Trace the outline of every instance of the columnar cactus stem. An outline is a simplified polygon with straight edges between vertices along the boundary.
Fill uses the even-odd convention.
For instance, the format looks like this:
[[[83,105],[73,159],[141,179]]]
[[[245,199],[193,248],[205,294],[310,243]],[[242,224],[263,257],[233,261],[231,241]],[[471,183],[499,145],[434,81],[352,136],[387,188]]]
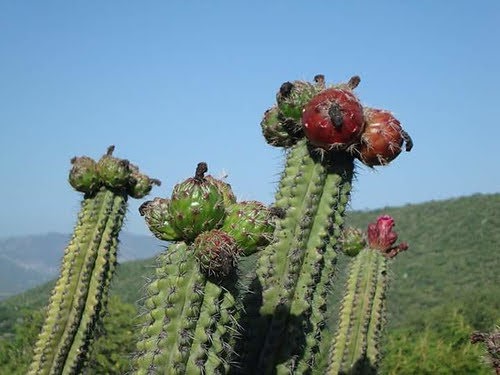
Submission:
[[[334,226],[341,226],[343,222],[343,212],[348,201],[353,169],[353,158],[342,152],[326,154],[321,157],[312,152],[304,140],[300,140],[289,152],[286,166],[276,197],[275,206],[286,210],[285,216],[277,225],[274,242],[265,249],[259,261],[257,272],[262,293],[262,305],[259,312],[251,310],[252,306],[248,306],[249,312],[255,319],[250,318],[247,329],[247,345],[243,344],[241,352],[246,354],[242,368],[247,370],[257,367],[257,373],[287,372],[294,371],[299,364],[297,360],[303,348],[307,346],[307,364],[314,363],[314,349],[317,343],[310,335],[320,335],[325,317],[321,311],[326,291],[323,285],[318,285],[317,281],[332,276],[335,254],[328,245]],[[307,325],[314,325],[313,332]]]
[[[95,328],[104,315],[109,287],[116,265],[118,237],[126,211],[128,195],[140,198],[146,195],[158,181],[150,179],[127,161],[111,156],[115,146],[111,146],[98,163],[88,157],[73,158],[69,181],[76,190],[85,193],[80,214],[71,240],[66,249],[61,268],[61,272],[49,302],[46,318],[34,350],[34,356],[28,374],[80,374],[87,359]]]
[[[114,267],[117,247],[117,237],[125,215],[127,198],[123,195],[118,195],[108,190],[101,190],[93,197],[86,197],[82,204],[82,210],[71,241],[67,248],[63,259],[61,275],[57,282],[50,300],[46,320],[35,348],[35,354],[29,372],[30,374],[59,373],[77,373],[84,362],[90,340],[89,336],[96,323],[107,293],[109,270]]]
[[[378,361],[379,352],[378,333],[383,321],[384,295],[387,284],[387,259],[381,254],[368,248],[361,251],[353,261],[350,267],[345,296],[343,300],[340,315],[340,319],[334,345],[331,351],[327,374],[336,375],[342,372],[352,371],[353,374],[369,374],[375,371]]]
[[[349,268],[349,275],[346,284],[346,290],[341,306],[337,332],[330,350],[327,370],[317,369],[318,373],[324,373],[334,375],[341,373],[360,374],[369,374],[376,373],[380,355],[379,345],[382,328],[384,324],[385,298],[388,282],[388,273],[389,260],[408,247],[406,243],[394,245],[397,239],[397,234],[393,231],[394,221],[390,216],[380,216],[376,223],[370,224],[368,228],[368,246],[363,249],[356,255]]]
[[[200,268],[193,252],[183,241],[172,245],[158,257],[158,264],[155,277],[147,287],[148,296],[144,304],[147,310],[144,314],[145,324],[141,332],[141,338],[137,345],[138,353],[135,359],[135,374],[159,373],[166,374],[199,374],[220,372],[227,366],[228,348],[225,342],[225,333],[233,323],[231,316],[235,303],[234,297],[223,287],[209,280]]]

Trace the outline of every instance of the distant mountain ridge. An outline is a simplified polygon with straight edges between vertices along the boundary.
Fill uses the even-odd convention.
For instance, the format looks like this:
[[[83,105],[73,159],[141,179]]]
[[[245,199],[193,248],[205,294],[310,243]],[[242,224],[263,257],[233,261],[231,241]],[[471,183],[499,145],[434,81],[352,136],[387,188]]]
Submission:
[[[19,236],[0,239],[0,300],[9,296],[19,293],[56,277],[59,271],[60,262],[71,236],[70,234],[54,233],[46,233],[46,234]],[[162,245],[160,241],[151,236],[139,235],[124,232],[120,234],[119,254],[118,258],[119,262],[148,258],[160,251]]]

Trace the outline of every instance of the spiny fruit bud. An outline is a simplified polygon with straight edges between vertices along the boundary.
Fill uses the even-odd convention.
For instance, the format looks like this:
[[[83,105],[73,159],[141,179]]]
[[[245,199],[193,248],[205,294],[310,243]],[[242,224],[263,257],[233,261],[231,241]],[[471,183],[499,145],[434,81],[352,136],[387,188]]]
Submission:
[[[108,188],[118,190],[125,189],[128,185],[130,174],[129,160],[116,158],[112,156],[114,150],[114,146],[110,146],[107,151],[107,152],[99,161],[97,165],[98,173],[104,183]]]
[[[358,143],[364,125],[363,110],[359,101],[350,89],[329,88],[321,92],[312,98],[306,105],[302,114],[302,123],[305,134],[311,144],[326,150],[344,150],[353,144]]]
[[[69,182],[74,189],[84,193],[91,194],[99,189],[101,181],[97,172],[97,164],[93,159],[89,157],[84,156],[82,157],[75,157],[71,159],[72,167],[69,174]]]
[[[284,118],[289,118],[298,121],[300,121],[303,109],[312,97],[320,91],[321,87],[317,86],[305,81],[294,81],[292,82],[286,82],[282,84],[276,96],[278,106]]]
[[[303,131],[299,122],[290,118],[285,119],[276,105],[265,112],[261,125],[262,133],[268,144],[278,147],[292,147],[300,137],[303,136]]]
[[[412,144],[411,139],[406,132],[403,131],[399,121],[388,111],[371,108],[364,108],[365,128],[362,134],[357,156],[365,165],[369,166],[386,165],[394,159],[400,154],[404,140],[407,140],[407,151],[411,150]]]
[[[209,276],[213,276],[217,278],[222,278],[228,276],[235,268],[237,263],[239,251],[237,244],[233,238],[222,230],[214,229],[209,231],[204,232],[197,236],[193,244],[194,251],[195,255],[199,262],[201,269]]]
[[[394,219],[388,215],[383,215],[378,217],[376,222],[369,224],[367,233],[368,235],[368,243],[370,248],[378,250],[385,256],[389,258],[392,258],[400,252],[408,249],[408,244],[404,242],[397,245],[394,245],[398,238],[397,233],[393,231],[394,224]]]
[[[198,164],[195,176],[184,181],[176,185],[173,190],[171,201],[169,207],[169,211],[172,218],[172,224],[177,231],[182,234],[182,238],[187,241],[194,240],[199,233],[216,228],[221,225],[225,215],[224,198],[216,184],[210,179],[204,178],[204,173],[208,170],[207,164],[202,162]]]
[[[167,199],[157,197],[150,201],[144,202],[139,208],[140,215],[145,217],[146,222],[151,232],[158,238],[165,241],[177,241],[181,239],[181,235],[174,228],[171,223],[172,221],[169,212],[169,200]]]
[[[140,172],[138,167],[130,163],[130,168],[131,172],[130,174],[128,188],[127,193],[133,198],[140,199],[144,197],[149,194],[152,189],[153,185],[159,186],[161,185],[161,181],[154,179],[149,178],[148,176]]]
[[[243,201],[227,208],[227,215],[223,225],[222,229],[233,237],[245,255],[249,255],[257,251],[259,247],[267,245],[272,237],[274,230],[274,219],[270,209],[261,203],[256,201]]]
[[[366,241],[363,235],[363,233],[360,229],[356,228],[348,227],[343,232],[342,240],[341,238],[342,249],[346,255],[351,256],[356,256],[366,245]]]
[[[223,198],[224,206],[227,207],[235,203],[236,203],[236,197],[233,192],[230,184],[225,182],[225,181],[218,179],[210,175],[209,175],[205,177],[210,183],[212,183],[217,186],[218,189]]]

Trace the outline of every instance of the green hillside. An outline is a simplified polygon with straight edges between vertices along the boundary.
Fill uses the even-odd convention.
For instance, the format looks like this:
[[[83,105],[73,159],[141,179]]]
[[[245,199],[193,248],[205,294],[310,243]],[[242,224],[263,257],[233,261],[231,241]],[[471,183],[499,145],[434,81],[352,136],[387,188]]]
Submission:
[[[500,322],[500,194],[476,195],[469,197],[362,212],[351,212],[348,216],[348,224],[364,228],[380,214],[389,214],[395,218],[400,240],[409,242],[410,249],[396,259],[392,265],[393,278],[388,297],[388,324],[386,342],[387,351],[384,372],[391,374],[452,374],[456,373],[489,374],[488,370],[480,364],[479,349],[468,344],[468,336],[473,329],[488,330]],[[137,304],[148,276],[152,273],[153,259],[125,263],[120,266],[112,288],[112,293],[126,303]],[[0,302],[0,335],[12,336],[14,324],[23,311],[41,308],[46,303],[53,282]],[[339,277],[337,285],[341,286],[342,277]],[[420,368],[416,373],[411,368]],[[136,324],[132,318],[129,324]],[[426,358],[424,365],[421,358]]]
[[[500,194],[492,195],[476,195],[465,198],[446,200],[366,212],[354,212],[349,215],[349,224],[363,228],[378,215],[387,213],[394,217],[400,240],[410,243],[410,249],[395,260],[392,266],[394,276],[388,302],[390,306],[391,322],[396,326],[414,324],[425,319],[430,311],[450,303],[460,307],[469,322],[478,329],[491,328],[493,315],[500,319],[500,217]]]

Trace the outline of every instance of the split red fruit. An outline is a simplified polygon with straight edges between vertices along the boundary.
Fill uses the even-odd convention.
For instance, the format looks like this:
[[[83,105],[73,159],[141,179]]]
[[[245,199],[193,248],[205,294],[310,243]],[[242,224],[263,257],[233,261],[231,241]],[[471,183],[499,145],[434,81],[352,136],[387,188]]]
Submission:
[[[386,165],[394,159],[400,154],[405,137],[409,138],[402,128],[399,121],[388,111],[370,108],[365,108],[364,112],[365,116],[365,129],[361,136],[361,141],[358,149],[359,153],[358,158],[365,164],[369,166]],[[408,150],[409,142],[407,139],[407,152]]]
[[[311,144],[327,150],[342,150],[347,148],[351,145],[359,142],[360,136],[363,130],[364,121],[362,105],[350,89],[336,88],[331,88],[323,91],[312,98],[305,107],[302,114],[302,123],[305,134]]]

